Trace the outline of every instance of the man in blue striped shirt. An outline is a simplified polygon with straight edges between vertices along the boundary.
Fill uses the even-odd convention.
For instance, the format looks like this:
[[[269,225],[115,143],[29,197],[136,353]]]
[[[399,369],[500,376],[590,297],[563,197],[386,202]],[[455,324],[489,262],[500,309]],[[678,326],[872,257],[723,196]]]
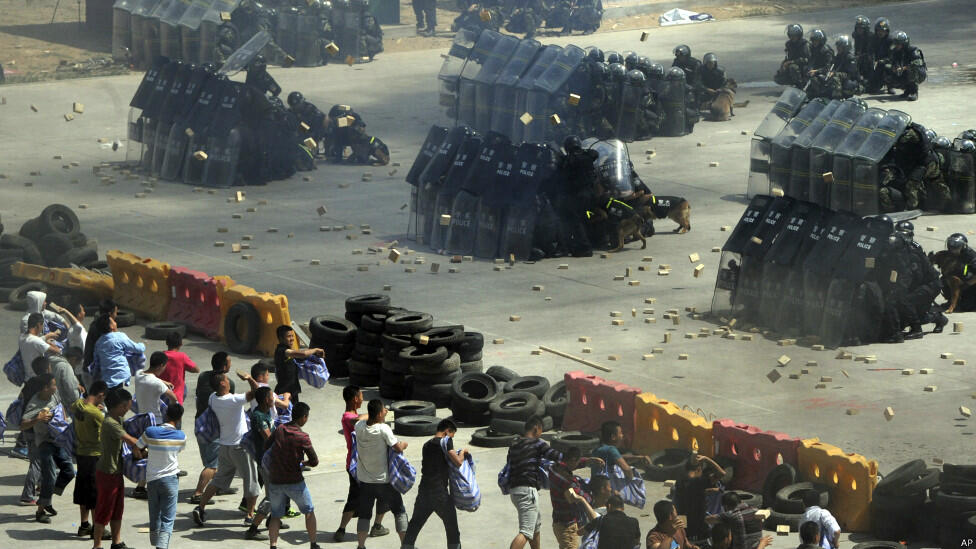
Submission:
[[[149,452],[146,475],[150,521],[150,541],[152,546],[158,549],[168,549],[173,527],[178,496],[178,477],[179,467],[177,457],[186,445],[186,436],[179,426],[184,410],[182,405],[175,403],[168,406],[165,413],[166,422],[159,426],[149,427],[138,441],[139,448],[148,448]]]

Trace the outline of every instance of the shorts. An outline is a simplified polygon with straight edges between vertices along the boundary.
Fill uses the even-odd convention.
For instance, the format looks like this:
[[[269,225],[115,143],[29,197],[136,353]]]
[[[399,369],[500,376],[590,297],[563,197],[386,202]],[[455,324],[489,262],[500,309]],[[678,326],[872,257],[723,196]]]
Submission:
[[[519,532],[527,538],[532,539],[536,533],[540,532],[541,528],[541,515],[538,504],[538,490],[534,487],[520,486],[510,489],[510,498],[518,513]]]
[[[88,509],[94,509],[97,504],[96,464],[100,456],[86,456],[76,455],[77,468],[77,472],[73,494],[73,503],[84,507]]]
[[[199,435],[196,436],[201,458],[204,468],[209,468],[213,469],[217,468],[220,445],[217,441],[207,442],[201,439]]]
[[[217,467],[217,471],[211,483],[219,489],[228,490],[235,476],[240,476],[244,483],[244,497],[257,497],[260,493],[260,487],[258,481],[257,466],[255,461],[243,447],[239,445],[234,446],[220,445]]]
[[[578,523],[574,522],[557,522],[553,521],[553,531],[557,545],[559,549],[578,549],[580,544],[580,531]]]
[[[291,484],[268,484],[268,489],[271,506],[271,511],[270,516],[273,518],[282,518],[287,513],[289,506],[289,500],[295,502],[299,510],[303,514],[308,514],[314,511],[314,507],[306,484],[303,480],[302,482]]]
[[[343,513],[347,513],[351,512],[353,517],[358,517],[359,485],[359,481],[352,474],[347,471],[347,475],[349,480],[349,486],[346,503],[343,509]],[[385,500],[379,499],[376,502],[376,511],[377,515],[383,514],[389,511],[389,506]]]
[[[95,471],[96,479],[97,501],[93,514],[93,522],[98,524],[107,525],[112,521],[122,521],[124,506],[124,482],[122,473],[108,474],[101,471]]]

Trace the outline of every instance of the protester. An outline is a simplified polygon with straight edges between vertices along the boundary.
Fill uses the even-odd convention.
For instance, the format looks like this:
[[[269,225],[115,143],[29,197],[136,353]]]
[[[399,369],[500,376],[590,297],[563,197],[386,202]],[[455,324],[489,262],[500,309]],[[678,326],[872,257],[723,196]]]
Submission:
[[[422,451],[423,457],[421,478],[413,514],[408,525],[401,549],[414,549],[414,544],[421,530],[432,513],[436,513],[443,523],[445,529],[448,549],[460,549],[461,545],[456,510],[448,491],[449,467],[459,467],[469,454],[466,448],[459,453],[454,451],[453,438],[457,431],[457,426],[451,419],[443,419],[438,423],[435,435],[424,444]]]
[[[820,546],[824,549],[836,549],[838,546],[841,529],[837,521],[829,511],[820,507],[820,494],[815,490],[809,490],[803,493],[803,502],[805,509],[802,520],[804,522],[813,522],[818,525],[820,534]]]
[[[675,507],[670,501],[662,500],[654,504],[653,511],[657,524],[648,534],[646,538],[647,549],[699,549],[697,545],[691,544],[688,540],[685,529],[686,525],[685,519],[679,516]]]
[[[78,399],[80,395],[84,393],[84,388],[79,381],[75,374],[73,361],[79,361],[81,354],[80,348],[69,347],[65,350],[63,355],[51,354],[48,358],[50,364],[51,372],[55,377],[58,389],[57,393],[59,398],[59,402],[63,404],[66,411],[68,407]]]
[[[571,447],[563,455],[562,461],[554,464],[549,470],[550,494],[552,507],[553,531],[559,549],[575,549],[579,547],[581,530],[584,525],[579,523],[578,501],[576,496],[590,497],[583,490],[581,479],[574,474],[575,470],[581,467],[590,466],[598,468],[602,471],[606,465],[601,458],[581,458],[579,448]]]
[[[511,549],[523,549],[528,542],[533,549],[539,549],[541,540],[541,515],[538,504],[542,460],[557,462],[562,460],[562,454],[552,448],[540,438],[543,431],[542,419],[536,415],[525,422],[524,435],[517,438],[510,448],[507,455],[507,463],[509,470],[509,488],[511,500],[518,514],[519,532],[511,543]]]
[[[600,458],[605,465],[591,465],[591,475],[602,474],[604,468],[609,471],[614,464],[619,466],[627,479],[633,479],[632,465],[638,465],[646,467],[650,465],[650,460],[648,456],[621,453],[619,447],[623,444],[624,438],[621,424],[615,421],[609,421],[601,424],[601,445],[592,452],[593,457]]]
[[[104,334],[95,343],[95,356],[99,359],[100,379],[106,382],[110,391],[119,388],[124,384],[128,384],[131,378],[131,371],[127,355],[145,352],[145,344],[133,342],[125,333],[119,332],[115,319],[111,316],[101,316],[97,322],[98,330]]]
[[[259,484],[266,489],[266,495],[256,507],[254,519],[245,534],[245,539],[251,540],[257,538],[261,524],[270,514],[270,490],[267,482],[270,472],[264,468],[261,462],[265,449],[269,447],[272,435],[275,429],[275,423],[271,416],[274,409],[275,395],[268,386],[259,386],[254,393],[254,398],[251,402],[252,407],[250,411],[250,433],[248,443],[253,446],[250,450],[257,459]],[[243,504],[246,509],[246,499]],[[256,369],[252,366],[252,372]]]
[[[349,470],[352,457],[352,439],[355,428],[357,422],[368,418],[368,414],[359,414],[358,410],[362,406],[363,400],[361,389],[353,384],[343,388],[343,397],[345,404],[345,410],[341,418],[341,426],[347,449],[346,462],[346,470],[349,481],[349,488],[339,527],[334,534],[333,541],[338,543],[344,540],[345,528],[350,520],[357,515],[359,496],[359,481]],[[389,534],[389,530],[381,525],[382,520],[389,508],[384,500],[378,499],[376,503],[376,515],[374,523],[370,530],[369,537],[378,537]]]
[[[124,482],[121,461],[122,443],[128,444],[135,459],[145,458],[143,450],[137,446],[137,440],[125,432],[122,423],[122,419],[130,409],[132,398],[129,392],[122,388],[108,391],[105,402],[107,413],[102,423],[100,432],[101,454],[96,465],[96,479],[97,501],[93,519],[94,524],[93,535],[94,549],[100,549],[106,525],[111,525],[111,549],[129,549],[121,540],[121,525],[124,509]]]
[[[20,335],[18,345],[22,361],[25,366],[32,364],[35,358],[51,354],[60,354],[61,350],[54,342],[58,337],[58,332],[43,333],[45,318],[39,313],[30,313],[27,322],[27,330]],[[33,372],[28,369],[25,373],[26,379],[33,377]]]
[[[821,532],[819,524],[813,521],[802,522],[800,526],[799,531],[801,542],[797,549],[820,549],[821,545]]]
[[[135,400],[139,405],[139,413],[152,413],[157,424],[163,423],[163,415],[160,404],[160,398],[168,400],[167,404],[178,403],[178,399],[173,390],[173,385],[169,382],[163,380],[159,377],[167,367],[168,356],[163,352],[157,351],[152,353],[147,367],[134,375],[134,383]]]
[[[167,350],[165,354],[167,360],[165,370],[157,377],[172,384],[172,390],[181,406],[185,401],[186,391],[185,376],[186,372],[196,373],[200,371],[195,362],[185,353],[180,350],[183,344],[182,336],[176,332],[172,332],[166,337]]]
[[[359,492],[357,534],[359,549],[365,549],[365,541],[369,533],[370,518],[374,501],[379,500],[386,502],[395,517],[396,530],[402,544],[408,524],[406,511],[400,493],[390,485],[389,464],[389,449],[402,454],[408,443],[399,441],[385,422],[387,410],[381,400],[373,399],[367,405],[368,419],[358,421],[355,426],[357,445],[357,478],[359,482]]]
[[[85,307],[78,302],[72,306],[73,311],[53,303],[49,303],[48,307],[60,316],[65,322],[64,324],[67,328],[67,341],[69,346],[75,347],[84,350],[87,333],[82,322],[86,317]]]
[[[89,365],[93,362],[95,354],[95,345],[99,338],[106,333],[101,329],[106,326],[103,321],[99,321],[103,317],[108,316],[114,319],[118,313],[118,305],[113,299],[105,299],[100,302],[98,314],[90,324],[84,347],[84,365]]]
[[[217,470],[212,480],[201,496],[200,502],[192,511],[193,518],[198,526],[204,526],[206,522],[205,508],[218,489],[228,490],[235,476],[240,476],[244,484],[244,494],[247,504],[245,525],[250,526],[253,520],[254,505],[260,492],[255,459],[241,445],[241,441],[247,430],[244,410],[254,395],[253,390],[243,394],[235,394],[230,392],[230,381],[226,374],[220,373],[211,376],[215,392],[209,396],[209,406],[218,419],[220,435],[217,440],[219,446]]]
[[[93,530],[89,518],[97,503],[96,464],[101,454],[100,432],[104,417],[102,410],[107,393],[107,385],[101,380],[92,383],[84,397],[76,400],[71,406],[70,411],[74,421],[75,439],[75,460],[77,464],[77,471],[72,502],[80,507],[80,524],[77,537],[91,537]]]
[[[280,325],[276,331],[279,343],[276,348],[274,358],[277,384],[274,390],[277,394],[290,393],[292,402],[298,403],[301,390],[298,368],[295,358],[305,359],[311,356],[324,357],[324,352],[321,348],[299,349],[295,348],[296,337],[293,329],[286,325]]]
[[[31,314],[41,314],[45,323],[49,322],[53,322],[66,329],[68,328],[68,322],[59,314],[53,311],[47,309],[48,304],[47,299],[47,294],[43,291],[28,291],[25,296],[25,300],[27,305],[27,313],[22,316],[20,330],[21,333],[25,333],[29,329],[28,320]],[[58,334],[62,336],[67,334]]]
[[[231,363],[231,359],[226,352],[221,351],[212,355],[211,362],[212,370],[201,373],[198,377],[195,392],[196,411],[195,420],[207,410],[210,396],[214,391],[212,384],[213,375],[229,373]],[[213,478],[217,468],[220,445],[216,440],[207,442],[196,434],[196,439],[199,447],[201,460],[204,467],[199,476],[198,483],[194,492],[189,500],[190,504],[199,504],[201,496]],[[235,386],[234,381],[228,378],[231,393],[235,393]]]
[[[175,519],[178,496],[178,476],[179,470],[178,455],[186,446],[186,435],[179,427],[184,411],[183,406],[175,402],[167,406],[165,414],[165,422],[160,425],[148,427],[138,441],[137,447],[149,449],[146,471],[148,493],[150,545],[158,549],[168,549]]]
[[[20,501],[20,505],[33,506],[37,504],[37,497],[41,476],[41,466],[34,442],[34,436],[33,429],[20,429],[25,451],[22,455],[16,448],[11,455],[22,456],[29,461],[28,473],[25,477],[24,485]],[[48,358],[42,356],[36,358],[30,365],[31,372],[35,375],[26,381],[19,397],[22,406],[26,406],[31,400],[47,383],[46,379],[38,379],[41,374],[51,374],[50,362]]]
[[[687,518],[687,531],[689,538],[696,540],[707,538],[708,532],[705,521],[706,511],[706,492],[712,485],[711,479],[703,473],[703,464],[707,463],[714,467],[719,476],[725,476],[725,470],[707,456],[696,455],[688,460],[686,468],[686,477],[676,481],[674,492],[674,504],[678,512]]]
[[[637,519],[627,516],[624,511],[624,503],[619,495],[613,494],[607,501],[608,513],[597,521],[592,521],[584,528],[588,532],[595,528],[599,529],[599,541],[596,549],[629,549],[640,548],[641,542],[640,528]]]
[[[317,523],[310,494],[302,474],[303,469],[318,466],[319,460],[308,435],[302,429],[309,419],[309,406],[304,403],[297,403],[293,406],[292,421],[277,428],[272,437],[269,491],[271,502],[271,515],[268,526],[271,549],[276,549],[281,519],[285,514],[290,501],[294,501],[301,513],[305,515],[306,529],[309,537],[310,549],[316,549],[320,547],[316,542]]]
[[[721,524],[728,528],[732,537],[730,544],[731,549],[756,549],[757,545],[761,543],[762,535],[762,520],[755,515],[756,508],[741,502],[739,496],[734,492],[727,492],[722,494],[721,501],[723,512],[706,516],[706,523],[713,526]]]
[[[258,362],[251,366],[251,377],[254,381],[257,387],[270,387],[269,382],[269,368],[264,362]],[[273,404],[269,412],[272,422],[277,422],[278,414],[278,410],[286,411],[291,404],[291,395],[287,392],[281,395],[281,399],[271,391]],[[256,399],[250,403],[252,412],[259,404]]]
[[[57,384],[53,374],[46,373],[39,375],[41,387],[25,406],[20,426],[22,430],[32,429],[34,437],[34,451],[41,471],[41,487],[35,514],[36,521],[40,523],[50,523],[50,517],[57,514],[52,505],[52,494],[62,495],[64,489],[74,477],[74,471],[70,457],[63,448],[55,444],[48,425],[53,416],[53,409],[60,404],[57,394]]]

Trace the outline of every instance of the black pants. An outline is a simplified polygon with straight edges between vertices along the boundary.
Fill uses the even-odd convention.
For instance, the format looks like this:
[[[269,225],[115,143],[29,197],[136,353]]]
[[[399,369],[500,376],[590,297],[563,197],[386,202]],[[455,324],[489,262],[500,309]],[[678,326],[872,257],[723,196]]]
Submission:
[[[412,7],[417,21],[416,25],[418,29],[434,30],[436,26],[436,0],[412,0]],[[423,25],[426,20],[426,27]]]
[[[443,523],[446,531],[447,543],[449,547],[460,544],[460,534],[458,526],[456,510],[446,490],[440,492],[420,491],[416,500],[413,512],[404,538],[403,545],[412,546],[416,540],[421,530],[430,516],[436,513]]]
[[[83,506],[91,510],[95,508],[97,501],[96,470],[95,467],[100,456],[90,456],[76,455],[77,467],[77,472],[73,496],[73,503],[77,505]]]

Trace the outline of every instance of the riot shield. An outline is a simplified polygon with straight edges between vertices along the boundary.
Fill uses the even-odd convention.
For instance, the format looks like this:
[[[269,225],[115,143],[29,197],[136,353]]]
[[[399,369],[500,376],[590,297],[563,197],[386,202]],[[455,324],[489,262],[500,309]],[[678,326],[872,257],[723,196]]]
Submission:
[[[847,211],[841,211],[834,214],[826,231],[805,259],[803,267],[803,282],[802,333],[806,335],[818,334],[820,328],[829,285],[835,269],[842,266],[838,261],[852,241],[855,233],[854,229],[860,225],[860,218]]]
[[[879,196],[880,182],[880,163],[911,121],[911,117],[906,113],[895,110],[889,110],[886,115],[872,131],[853,157],[853,172],[852,187],[853,211],[861,216],[874,215],[880,212]]]
[[[796,201],[789,217],[763,257],[764,264],[762,274],[760,307],[758,324],[780,330],[778,322],[779,311],[785,295],[791,289],[785,284],[795,262],[803,260],[799,256],[804,241],[822,218],[822,207],[806,202]]]
[[[180,30],[178,26],[179,21],[190,5],[190,0],[173,0],[169,5],[165,7],[159,15],[161,49],[162,55],[175,59],[182,59],[182,47]],[[195,62],[189,59],[185,61],[189,63]]]
[[[539,42],[530,39],[521,41],[513,54],[501,71],[493,86],[490,124],[488,129],[512,137],[511,133],[516,121],[517,96],[515,87],[519,80],[533,62],[540,50],[541,46]]]
[[[828,185],[829,205],[831,209],[850,211],[852,207],[852,188],[853,178],[852,159],[858,150],[884,116],[886,112],[875,107],[867,110],[859,117],[854,126],[835,150],[832,156],[831,181]]]
[[[600,184],[616,198],[625,201],[631,198],[634,192],[634,186],[629,155],[626,145],[618,139],[594,141],[586,148],[597,151],[598,155],[596,162]]]
[[[190,139],[187,147],[183,170],[183,182],[190,184],[202,183],[205,160],[197,157],[196,152],[201,151],[209,154],[207,147],[211,145],[209,136],[228,136],[231,129],[236,128],[240,120],[240,111],[237,102],[243,92],[243,84],[229,80],[223,75],[218,75],[207,83],[189,117]]]
[[[845,138],[852,128],[855,122],[866,110],[866,105],[860,100],[850,99],[842,102],[828,123],[816,138],[809,148],[808,177],[809,201],[825,207],[829,205],[829,189],[828,184],[824,179],[824,174],[832,169],[832,155],[834,150]]]
[[[549,123],[543,119],[537,119],[530,111],[529,95],[534,88],[538,77],[546,71],[556,61],[562,50],[561,46],[549,45],[544,47],[530,67],[525,72],[519,80],[515,87],[515,93],[516,99],[511,128],[505,133],[514,142],[532,142],[525,136],[544,134],[545,129],[536,127]],[[536,112],[540,116],[544,116],[544,113]]]
[[[154,58],[148,58],[146,52],[146,41],[145,37],[146,19],[148,15],[156,3],[151,0],[135,0],[130,17],[131,40],[130,61],[135,67],[147,66],[154,62]]]
[[[363,7],[358,3],[344,2],[333,5],[333,14],[335,41],[340,50],[340,54],[359,60],[365,53],[360,50],[361,40]]]
[[[498,257],[498,249],[503,227],[505,210],[510,203],[518,175],[518,166],[516,158],[517,147],[509,142],[497,146],[495,161],[494,177],[483,194],[478,212],[477,227],[474,255],[481,258],[492,259]]]
[[[132,109],[145,109],[156,84],[156,79],[160,72],[170,61],[165,58],[157,58],[154,62],[146,71],[140,84],[129,105]]]
[[[518,176],[505,217],[501,240],[499,247],[499,256],[504,258],[513,253],[518,260],[526,260],[530,258],[537,214],[536,196],[542,183],[552,176],[555,172],[551,149],[547,146],[542,144],[522,143],[519,147],[516,159]]]
[[[961,151],[961,139],[956,139],[947,156],[948,165],[947,176],[947,182],[952,193],[953,203],[955,207],[954,213],[967,214],[976,213],[976,180],[974,170],[974,153]]]
[[[853,318],[852,303],[856,287],[866,280],[872,272],[880,255],[885,251],[891,229],[890,223],[873,218],[865,218],[854,224],[851,244],[839,258],[833,272],[834,277],[829,285],[818,335],[822,344],[830,349],[841,345],[850,327],[849,319]]]
[[[482,195],[490,190],[494,179],[500,150],[511,145],[510,141],[500,134],[490,133],[483,140],[482,145],[474,164],[461,185],[461,189],[453,205],[450,223],[446,239],[446,248],[450,254],[473,254],[478,236],[478,223],[480,206]]]
[[[446,137],[448,133],[447,128],[435,125],[432,125],[414,161],[405,178],[408,183],[416,187],[418,184],[420,175],[426,167],[430,160],[435,154]]]
[[[172,84],[156,116],[156,131],[151,168],[152,175],[156,176],[160,175],[161,168],[166,155],[168,154],[169,138],[175,118],[181,111],[185,97],[185,88],[190,83],[192,71],[190,66],[181,63],[172,80]]]
[[[296,48],[296,53],[292,55],[295,59],[295,65],[302,67],[308,67],[317,66],[322,64],[319,30],[319,15],[311,14],[300,15],[298,22],[298,30]]]
[[[160,22],[159,18],[161,14],[170,7],[175,0],[160,0],[149,12],[145,17],[143,23],[143,35],[145,44],[144,49],[145,61],[142,66],[144,66],[153,59],[162,54],[161,43]]]
[[[732,316],[750,323],[759,322],[759,314],[765,255],[779,235],[785,224],[791,217],[795,201],[788,197],[780,197],[773,200],[760,221],[756,225],[752,235],[742,248],[740,268],[735,298],[733,302]]]
[[[777,190],[785,192],[788,185],[791,172],[791,167],[790,163],[792,159],[791,149],[794,139],[809,127],[814,120],[827,105],[827,100],[818,97],[804,105],[794,118],[787,123],[776,137],[772,139],[770,147],[770,161],[769,176],[771,193]]]
[[[812,123],[800,134],[794,140],[790,149],[790,171],[789,180],[784,190],[785,194],[801,200],[809,200],[809,170],[810,146],[832,117],[836,110],[841,106],[842,102],[834,99],[817,115]]]
[[[153,164],[153,158],[155,154],[156,139],[159,126],[159,115],[172,87],[178,76],[183,70],[183,62],[173,61],[163,67],[156,78],[154,87],[147,100],[146,105],[142,112],[142,142],[145,148],[141,160],[141,164],[147,171],[151,171]]]
[[[686,122],[685,118],[686,108],[686,85],[684,72],[679,69],[668,73],[665,92],[660,98],[662,105],[662,111],[661,136],[676,137],[686,134]]]
[[[212,3],[212,0],[193,0],[181,17],[178,24],[181,40],[181,56],[184,61],[188,63],[197,63],[200,59],[200,26],[204,16]]]
[[[219,69],[218,74],[228,75],[232,75],[246,68],[251,62],[271,40],[271,35],[266,31],[262,30],[256,34],[236,51],[231,54],[223,65]]]
[[[295,58],[297,63],[297,50],[299,38],[299,20],[300,16],[298,8],[290,7],[282,10],[278,13],[276,21],[275,34],[276,42],[283,51]]]
[[[458,147],[451,164],[444,178],[444,183],[437,192],[435,205],[432,217],[439,220],[445,215],[450,216],[452,206],[461,186],[473,167],[482,144],[482,137],[473,132],[469,131],[464,135],[462,143]],[[430,224],[431,232],[426,242],[432,250],[443,250],[446,240],[447,226],[438,222]]]
[[[475,78],[481,71],[484,65],[490,61],[494,49],[503,39],[503,35],[491,30],[485,30],[480,35],[463,68],[458,81],[458,102],[457,123],[474,126],[476,113],[476,87]]]
[[[804,303],[804,265],[807,257],[826,234],[835,212],[825,208],[820,208],[819,217],[813,217],[810,222],[810,230],[804,236],[799,248],[793,258],[791,267],[783,285],[784,289],[783,299],[776,310],[771,316],[774,320],[767,325],[775,326],[780,333],[795,336],[802,335],[803,321],[802,314]]]
[[[215,96],[219,93],[222,83],[209,72],[202,68],[198,68],[183,94],[187,97],[184,111],[180,114],[170,131],[166,154],[161,169],[161,177],[165,180],[181,180],[185,160],[190,156],[188,149],[192,132],[191,125],[195,121],[199,127],[205,128],[209,126],[210,117],[215,107]]]
[[[451,130],[418,178],[418,224],[419,234],[423,235],[425,244],[429,242],[433,229],[433,225],[440,221],[434,217],[434,209],[436,205],[437,195],[451,166],[458,148],[470,132],[469,128],[461,125]]]
[[[561,92],[563,87],[573,74],[585,56],[584,50],[571,44],[562,49],[553,61],[536,79],[532,88],[526,96],[527,111],[533,118],[533,123],[525,126],[522,141],[539,143],[546,142],[549,136],[553,135],[551,128],[557,123],[551,118],[555,111],[555,106],[565,100]]]
[[[619,101],[618,117],[614,124],[615,133],[617,138],[626,142],[632,142],[636,138],[638,113],[643,93],[643,83],[627,78],[621,89],[621,95]]]
[[[446,108],[448,116],[454,121],[457,117],[457,100],[459,79],[468,58],[481,32],[468,29],[461,29],[456,33],[451,47],[443,62],[438,75],[439,85],[439,105]]]
[[[519,46],[519,40],[512,36],[502,35],[482,65],[480,70],[473,80],[475,87],[475,117],[473,121],[473,126],[477,131],[486,132],[490,130],[494,86],[502,70]]]
[[[242,83],[228,81],[220,98],[212,125],[207,134],[205,150],[208,156],[203,170],[201,183],[206,186],[217,187],[228,187],[237,183],[237,166],[241,148],[241,138],[238,127],[242,119],[240,102],[244,95],[244,87]]]
[[[764,195],[758,195],[753,197],[724,246],[720,260],[711,308],[712,314],[726,322],[732,319],[733,305],[735,301],[743,250],[746,243],[751,238],[759,223],[774,200],[771,196]]]
[[[116,0],[113,6],[112,54],[113,59],[117,61],[123,61],[128,57],[132,42],[131,27],[131,13],[136,0]]]
[[[760,194],[766,194],[770,193],[769,178],[769,166],[770,142],[799,110],[806,99],[806,93],[802,90],[792,87],[784,90],[774,107],[766,116],[754,132],[754,136],[751,144],[750,161],[750,172],[747,187],[747,198]]]
[[[211,4],[202,19],[199,29],[200,40],[199,41],[199,63],[216,63],[218,59],[217,53],[218,41],[218,29],[223,23],[223,14],[233,12],[239,4],[241,0],[211,0]]]

